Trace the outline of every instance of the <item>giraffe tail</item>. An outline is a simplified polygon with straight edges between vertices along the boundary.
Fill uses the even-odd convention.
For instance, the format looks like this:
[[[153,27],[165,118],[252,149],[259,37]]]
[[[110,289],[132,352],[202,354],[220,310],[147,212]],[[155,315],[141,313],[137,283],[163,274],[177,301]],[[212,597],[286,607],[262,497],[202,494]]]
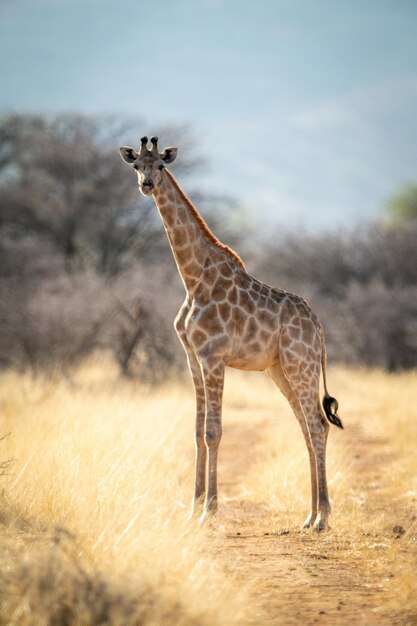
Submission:
[[[327,418],[329,422],[333,424],[342,429],[344,428],[341,420],[337,414],[338,407],[338,403],[336,399],[327,394],[323,398],[322,404]]]
[[[335,398],[330,395],[327,389],[326,380],[326,350],[323,330],[321,327],[322,341],[322,362],[323,382],[324,386],[325,394],[322,401],[322,405],[327,419],[329,422],[342,429],[344,428],[341,420],[337,413],[339,407],[338,402]]]

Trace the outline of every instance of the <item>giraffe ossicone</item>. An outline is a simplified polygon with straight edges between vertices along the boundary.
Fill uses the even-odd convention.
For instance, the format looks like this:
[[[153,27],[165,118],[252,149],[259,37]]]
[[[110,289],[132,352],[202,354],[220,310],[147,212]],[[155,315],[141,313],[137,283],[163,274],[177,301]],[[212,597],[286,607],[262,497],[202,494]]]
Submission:
[[[311,510],[304,525],[320,531],[327,528],[330,509],[326,473],[326,445],[330,422],[341,428],[343,424],[337,414],[337,401],[328,394],[326,383],[326,350],[322,326],[306,301],[301,297],[265,284],[250,275],[237,253],[217,239],[166,166],[176,160],[177,148],[168,147],[160,154],[156,137],[152,137],[149,151],[147,137],[142,137],[139,153],[130,147],[120,147],[120,154],[137,172],[139,189],[146,196],[153,195],[165,229],[179,273],[186,291],[186,298],[175,320],[175,329],[187,355],[188,363],[195,387],[196,407],[195,441],[196,445],[196,470],[193,512],[201,514],[202,521],[217,511],[217,460],[222,431],[222,402],[225,366],[245,370],[266,371],[287,399],[302,429],[309,455],[311,479]],[[319,394],[320,375],[322,371],[325,394],[321,405]]]

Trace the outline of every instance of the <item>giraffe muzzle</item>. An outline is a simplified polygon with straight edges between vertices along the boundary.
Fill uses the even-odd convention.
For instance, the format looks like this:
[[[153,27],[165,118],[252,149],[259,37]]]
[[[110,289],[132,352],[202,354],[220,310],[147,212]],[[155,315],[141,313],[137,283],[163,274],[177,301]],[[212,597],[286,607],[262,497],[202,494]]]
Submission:
[[[151,192],[153,190],[154,186],[154,184],[152,180],[150,179],[145,179],[143,183],[142,184],[143,189],[147,192]]]

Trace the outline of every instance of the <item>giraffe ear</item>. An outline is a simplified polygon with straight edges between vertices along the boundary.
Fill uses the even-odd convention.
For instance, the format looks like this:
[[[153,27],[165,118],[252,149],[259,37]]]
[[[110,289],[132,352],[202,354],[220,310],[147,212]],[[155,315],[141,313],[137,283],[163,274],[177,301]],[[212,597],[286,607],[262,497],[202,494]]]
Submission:
[[[124,161],[130,164],[134,162],[138,157],[139,156],[138,154],[133,148],[129,147],[120,147],[119,151],[121,156]]]
[[[177,153],[178,152],[177,148],[171,147],[167,147],[161,155],[161,159],[167,164],[171,163],[176,159]]]

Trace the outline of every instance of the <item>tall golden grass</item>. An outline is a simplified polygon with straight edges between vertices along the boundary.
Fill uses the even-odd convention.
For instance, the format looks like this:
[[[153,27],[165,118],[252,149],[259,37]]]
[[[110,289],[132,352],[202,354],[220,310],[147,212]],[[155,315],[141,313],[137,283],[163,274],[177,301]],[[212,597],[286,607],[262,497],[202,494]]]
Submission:
[[[307,454],[298,426],[286,402],[266,376],[230,372],[227,379],[224,408],[225,431],[219,480],[226,483],[222,491],[219,518],[212,526],[202,527],[188,519],[193,483],[193,426],[194,401],[191,385],[181,383],[152,388],[119,378],[112,363],[98,359],[87,362],[68,378],[51,379],[8,371],[0,376],[1,431],[0,457],[10,474],[0,478],[1,497],[0,504],[2,572],[0,576],[1,624],[227,624],[261,623],[252,579],[228,563],[221,546],[227,542],[228,514],[234,508],[233,529],[240,518],[245,525],[244,501],[262,505],[263,519],[251,520],[255,528],[266,529],[279,520],[280,528],[297,528],[306,514],[309,497]],[[413,538],[416,523],[409,516],[417,501],[416,442],[417,374],[392,376],[379,372],[338,370],[329,373],[332,392],[339,398],[350,437],[332,428],[329,447],[329,479],[334,511],[332,518],[333,538],[350,537],[353,558],[365,561],[375,557],[375,533],[385,547],[374,565],[376,574],[382,576],[385,567],[394,573],[384,600],[387,611],[415,613],[415,556]],[[404,537],[391,541],[394,526],[405,528]],[[374,481],[375,498],[369,498],[369,481]],[[246,450],[239,447],[239,436]]]

